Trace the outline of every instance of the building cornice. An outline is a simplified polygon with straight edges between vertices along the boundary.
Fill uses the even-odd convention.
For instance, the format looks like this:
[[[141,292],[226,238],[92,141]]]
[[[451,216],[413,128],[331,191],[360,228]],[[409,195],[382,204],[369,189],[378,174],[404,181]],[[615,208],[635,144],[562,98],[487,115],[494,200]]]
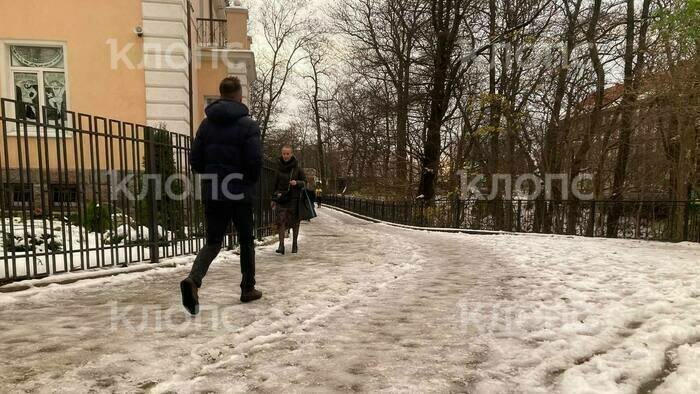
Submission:
[[[249,83],[257,78],[256,71],[255,56],[253,50],[243,49],[215,48],[201,48],[196,51],[196,56],[202,59],[218,59],[225,57],[235,62],[244,62],[246,65],[246,75]]]

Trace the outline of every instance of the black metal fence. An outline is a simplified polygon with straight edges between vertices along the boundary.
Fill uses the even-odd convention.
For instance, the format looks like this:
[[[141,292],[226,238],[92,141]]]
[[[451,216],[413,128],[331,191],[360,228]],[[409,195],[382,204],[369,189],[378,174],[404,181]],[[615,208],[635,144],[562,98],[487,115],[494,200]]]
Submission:
[[[337,195],[323,196],[323,203],[345,209],[358,214],[384,221],[420,227],[563,234],[596,237],[607,237],[612,230],[613,237],[666,241],[687,241],[700,242],[700,202],[650,201],[558,201],[536,200],[532,201],[518,200],[437,200],[432,205],[419,200],[389,200],[356,198]],[[616,205],[622,213],[614,226],[609,223],[609,214]]]
[[[137,124],[67,111],[60,117],[47,117],[48,108],[36,112],[32,119],[14,114],[27,114],[20,107],[26,104],[3,98],[0,102],[0,186],[2,190],[0,201],[0,283],[96,268],[123,266],[139,262],[157,262],[161,259],[196,253],[204,243],[204,225],[202,203],[195,189],[198,185],[188,165],[191,137]],[[269,199],[275,167],[266,161],[259,189],[261,198],[255,209],[256,234],[259,238],[271,234],[273,219]],[[232,228],[225,246],[230,248],[237,242]]]

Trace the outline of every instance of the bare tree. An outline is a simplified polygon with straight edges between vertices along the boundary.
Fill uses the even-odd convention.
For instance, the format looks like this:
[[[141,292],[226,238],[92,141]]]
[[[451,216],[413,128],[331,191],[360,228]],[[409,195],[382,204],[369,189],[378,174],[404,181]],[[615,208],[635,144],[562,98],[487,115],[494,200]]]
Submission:
[[[602,0],[594,0],[592,6],[586,33],[586,40],[588,47],[590,60],[595,73],[595,92],[593,106],[590,113],[589,123],[584,132],[581,143],[574,154],[569,172],[571,181],[577,178],[582,172],[588,153],[591,148],[591,144],[593,136],[601,125],[605,88],[605,73],[599,52],[597,40],[597,33],[600,17],[602,4]],[[567,231],[570,234],[575,234],[577,226],[579,207],[578,200],[575,195],[572,202],[569,206],[569,210],[567,222],[568,226]],[[585,233],[590,236],[593,235],[593,220],[590,219]]]
[[[333,13],[337,29],[350,39],[356,53],[362,55],[359,67],[369,73],[377,69],[383,71],[378,77],[390,83],[394,90],[395,126],[396,150],[394,154],[396,161],[396,176],[400,182],[407,182],[407,151],[409,120],[409,114],[411,103],[412,72],[415,62],[415,51],[420,31],[426,21],[426,2],[421,0],[343,0]]]
[[[262,140],[264,141],[273,121],[273,117],[290,78],[298,64],[303,60],[303,46],[314,37],[315,33],[310,27],[314,25],[305,0],[277,0],[263,2],[260,11],[260,20],[264,39],[262,43],[263,49],[258,61],[258,72],[260,87],[256,99],[260,102],[255,108],[259,111],[256,115],[260,121],[261,125]]]
[[[329,77],[328,70],[329,66],[326,63],[329,57],[328,53],[329,43],[324,35],[319,35],[315,39],[308,42],[304,48],[307,54],[307,62],[310,69],[304,74],[304,78],[311,80],[311,91],[304,93],[305,99],[311,109],[316,136],[317,153],[320,179],[324,185],[327,180],[324,146],[324,135],[322,123],[323,119],[323,107],[332,100],[324,93],[324,83],[328,82]]]
[[[320,162],[326,177],[345,177],[352,191],[384,195],[400,191],[389,186],[402,183],[401,197],[413,189],[427,199],[457,190],[456,171],[466,168],[474,174],[569,173],[569,180],[590,172],[594,177],[592,184],[585,184],[598,198],[610,196],[615,202],[647,192],[662,193],[674,199],[687,198],[689,186],[697,188],[697,104],[697,35],[692,34],[695,9],[680,0],[635,1],[591,0],[408,0],[340,0],[331,15],[345,45],[326,43],[305,46],[306,64],[303,98],[309,104],[302,109],[316,140],[314,158]],[[544,198],[526,206],[534,212],[536,230],[592,234],[595,227],[616,235],[615,222],[628,213],[609,209],[595,214],[588,203],[573,199],[568,205],[544,204]],[[494,208],[485,213],[494,227],[513,228],[512,209]],[[691,18],[662,29],[659,22],[681,10]],[[329,70],[324,56],[341,52],[342,66]],[[673,211],[676,233],[681,234],[679,226],[687,209]],[[690,30],[685,41],[676,36],[684,25]],[[563,197],[563,190],[554,190],[553,198]],[[403,156],[405,160],[405,179],[401,172]],[[267,74],[260,73],[262,82],[268,80]]]
[[[633,120],[635,108],[635,103],[639,94],[639,89],[642,71],[645,65],[645,54],[647,50],[647,34],[650,22],[649,15],[651,0],[644,0],[642,5],[641,22],[638,38],[635,33],[636,20],[634,0],[627,0],[626,24],[624,62],[624,90],[621,103],[621,126],[618,144],[618,150],[613,180],[611,200],[618,201],[623,199],[628,160],[630,153],[630,142],[634,128]],[[614,204],[608,214],[606,233],[607,237],[617,237],[619,219],[622,213],[622,205]],[[635,51],[635,39],[638,39],[638,46]]]
[[[461,31],[470,2],[469,0],[439,0],[432,2],[430,10],[431,33],[434,38],[428,50],[428,55],[432,72],[430,83],[429,98],[430,106],[424,143],[424,153],[421,165],[421,176],[418,191],[418,195],[431,202],[435,195],[435,186],[440,166],[441,140],[441,130],[451,97],[458,85],[458,79],[463,66],[459,50],[459,40]]]

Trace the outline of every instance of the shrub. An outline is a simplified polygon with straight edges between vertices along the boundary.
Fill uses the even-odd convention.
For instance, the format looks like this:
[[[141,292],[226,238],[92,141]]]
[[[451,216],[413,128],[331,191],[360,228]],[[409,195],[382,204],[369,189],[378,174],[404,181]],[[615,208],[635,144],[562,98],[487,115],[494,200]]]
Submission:
[[[103,232],[109,228],[110,228],[111,223],[109,206],[94,202],[92,202],[87,206],[83,221],[83,225],[89,232]]]

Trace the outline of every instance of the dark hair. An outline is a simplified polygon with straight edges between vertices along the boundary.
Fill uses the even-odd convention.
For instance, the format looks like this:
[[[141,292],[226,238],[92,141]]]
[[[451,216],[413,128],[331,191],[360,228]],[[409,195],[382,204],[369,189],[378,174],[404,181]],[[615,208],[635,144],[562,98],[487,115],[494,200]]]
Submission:
[[[242,94],[242,86],[240,80],[236,77],[225,77],[221,82],[219,88],[220,95],[223,97],[232,98],[236,98]]]

